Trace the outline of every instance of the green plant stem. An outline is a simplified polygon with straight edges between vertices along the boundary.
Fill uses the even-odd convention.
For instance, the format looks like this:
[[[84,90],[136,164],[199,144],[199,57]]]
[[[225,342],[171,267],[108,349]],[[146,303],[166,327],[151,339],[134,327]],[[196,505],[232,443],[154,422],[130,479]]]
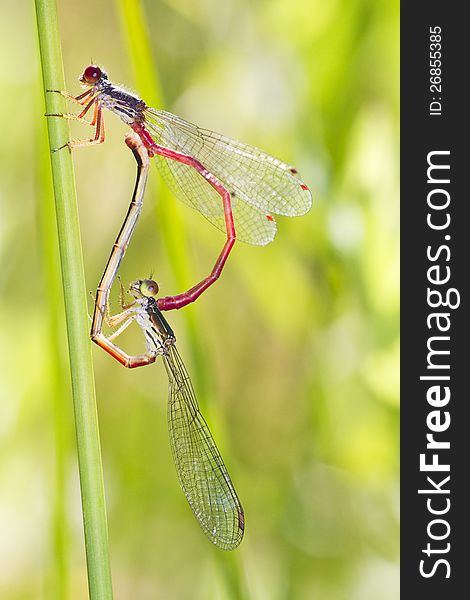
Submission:
[[[86,292],[73,167],[70,152],[65,148],[51,154],[51,159],[65,307],[77,444],[88,575],[89,593],[90,600],[112,600],[112,590],[105,501],[90,341],[87,333],[89,326],[86,302]],[[65,89],[55,0],[36,0],[36,10],[43,77],[45,89]],[[58,148],[68,140],[68,126],[65,120],[50,118],[48,122],[50,148]],[[63,98],[59,94],[46,93],[46,108],[48,113],[66,112]]]
[[[70,387],[66,381],[66,361],[63,350],[63,319],[64,309],[61,282],[57,232],[55,221],[55,213],[45,118],[40,127],[35,149],[37,156],[35,185],[37,197],[44,198],[37,208],[39,219],[40,246],[42,254],[43,278],[45,289],[45,301],[46,333],[44,337],[44,348],[48,355],[48,368],[44,371],[48,381],[48,394],[51,399],[52,417],[52,428],[54,444],[55,462],[53,494],[50,494],[53,516],[51,522],[52,531],[51,535],[54,566],[46,596],[52,600],[69,600],[68,579],[68,537],[66,502],[66,492],[67,461],[70,450],[70,412],[64,401],[70,391]],[[41,89],[41,95],[36,104],[41,106],[43,94]]]

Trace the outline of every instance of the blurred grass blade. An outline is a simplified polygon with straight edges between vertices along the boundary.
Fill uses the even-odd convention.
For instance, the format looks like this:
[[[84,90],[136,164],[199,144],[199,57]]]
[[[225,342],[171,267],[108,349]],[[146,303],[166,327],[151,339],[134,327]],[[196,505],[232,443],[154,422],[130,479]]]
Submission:
[[[156,65],[152,59],[152,50],[141,1],[137,0],[116,0],[120,13],[122,25],[128,47],[128,52],[136,81],[139,95],[152,106],[166,109]],[[179,205],[166,187],[160,184],[158,194],[158,230],[161,234],[166,250],[166,258],[170,263],[178,290],[187,289],[192,282],[191,255],[187,247],[187,236]],[[207,364],[207,354],[204,349],[194,305],[184,310],[183,314],[188,346],[191,356],[193,378],[203,410],[210,414],[210,407],[206,408],[206,398],[210,396],[212,384]],[[222,556],[217,553],[216,563],[224,575],[224,580],[229,582],[229,597],[236,600],[248,597],[248,593],[237,556]],[[222,424],[218,423],[218,441],[223,437],[221,430]]]
[[[90,599],[95,600],[112,600],[112,591],[103,479],[90,343],[87,332],[89,327],[86,303],[86,293],[74,176],[70,151],[64,150],[51,153],[52,170],[65,306],[79,466]],[[36,0],[36,10],[42,69],[45,89],[65,89],[55,0]],[[48,129],[51,149],[59,147],[68,139],[68,126],[64,119],[48,119]],[[56,94],[46,94],[46,112],[57,113],[65,112],[65,104],[62,98]]]
[[[162,90],[156,66],[152,60],[152,51],[148,32],[141,3],[135,0],[117,0],[123,30],[126,40],[131,64],[139,94],[150,106],[163,107],[164,103]],[[160,224],[159,230],[162,234],[177,285],[183,289],[187,288],[190,282],[190,273],[184,223],[180,214],[180,208],[165,186],[160,185],[158,192],[159,199],[164,198],[158,205]]]
[[[152,58],[152,50],[142,4],[139,0],[116,0],[127,45],[130,59],[139,95],[151,106],[166,109],[157,67]],[[181,212],[181,207],[159,177],[157,213],[158,217],[158,230],[161,234],[166,251],[165,257],[170,264],[178,293],[193,285],[190,253],[187,246],[187,237],[185,225]],[[188,342],[188,346],[191,356],[193,379],[199,391],[202,406],[204,409],[204,399],[209,395],[210,381],[205,365],[205,353],[202,347],[202,341],[198,332],[197,321],[193,306],[190,310],[185,310],[183,316]]]

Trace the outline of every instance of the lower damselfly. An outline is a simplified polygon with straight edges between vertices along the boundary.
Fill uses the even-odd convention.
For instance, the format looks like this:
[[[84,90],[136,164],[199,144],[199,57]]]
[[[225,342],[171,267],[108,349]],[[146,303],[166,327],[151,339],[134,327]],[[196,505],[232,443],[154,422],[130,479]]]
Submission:
[[[242,540],[245,523],[244,512],[222,458],[204,418],[201,413],[189,375],[176,347],[176,338],[171,328],[158,308],[155,296],[158,292],[158,285],[153,279],[137,280],[129,288],[134,300],[125,305],[123,290],[121,286],[121,298],[122,312],[111,317],[108,306],[103,318],[110,327],[115,329],[113,334],[106,337],[99,327],[95,340],[100,346],[126,367],[133,368],[154,363],[158,357],[162,358],[169,382],[168,403],[168,425],[171,448],[179,482],[194,515],[210,541],[223,550],[234,550]],[[112,341],[134,321],[140,326],[145,337],[147,348],[145,353],[135,356],[129,355]]]

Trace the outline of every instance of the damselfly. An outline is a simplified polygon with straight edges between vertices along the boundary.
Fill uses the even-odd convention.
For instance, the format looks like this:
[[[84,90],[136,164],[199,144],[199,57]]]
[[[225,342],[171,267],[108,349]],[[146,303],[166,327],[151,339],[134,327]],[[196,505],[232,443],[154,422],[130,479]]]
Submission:
[[[130,291],[134,298],[132,303],[125,305],[121,294],[123,312],[112,317],[108,315],[107,321],[110,326],[119,328],[108,338],[101,331],[97,332],[96,342],[126,367],[133,368],[154,362],[158,356],[162,357],[169,381],[168,412],[168,425],[172,452],[180,485],[197,520],[212,543],[224,550],[232,550],[240,544],[244,531],[244,512],[225,465],[199,408],[189,376],[176,347],[174,333],[158,308],[155,296],[158,292],[158,286],[154,280],[140,280],[131,284]],[[134,321],[139,324],[145,336],[148,352],[138,356],[130,356],[111,341]]]
[[[276,232],[276,225],[273,215],[298,216],[305,214],[311,208],[312,198],[309,189],[297,176],[297,169],[255,148],[194,125],[171,113],[151,108],[136,95],[110,82],[106,72],[97,65],[89,65],[78,80],[87,91],[75,97],[61,90],[53,90],[84,107],[79,114],[49,114],[89,124],[95,128],[94,136],[86,140],[72,141],[64,145],[70,148],[101,143],[105,140],[103,108],[113,111],[139,135],[150,156],[156,156],[161,173],[178,198],[201,213],[212,223],[226,234],[226,242],[209,276],[187,291],[175,296],[160,298],[157,303],[160,310],[180,308],[195,300],[218,279],[236,239],[256,245],[264,245],[272,241]],[[90,122],[84,118],[93,107],[93,115]]]

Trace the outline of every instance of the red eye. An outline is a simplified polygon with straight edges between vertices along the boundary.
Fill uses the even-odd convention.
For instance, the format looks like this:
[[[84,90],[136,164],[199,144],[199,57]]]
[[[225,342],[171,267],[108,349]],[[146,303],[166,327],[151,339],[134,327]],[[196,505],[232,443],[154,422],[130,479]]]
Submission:
[[[100,79],[102,75],[101,69],[97,66],[91,65],[86,68],[84,72],[82,77],[85,82],[92,85],[97,83]]]

